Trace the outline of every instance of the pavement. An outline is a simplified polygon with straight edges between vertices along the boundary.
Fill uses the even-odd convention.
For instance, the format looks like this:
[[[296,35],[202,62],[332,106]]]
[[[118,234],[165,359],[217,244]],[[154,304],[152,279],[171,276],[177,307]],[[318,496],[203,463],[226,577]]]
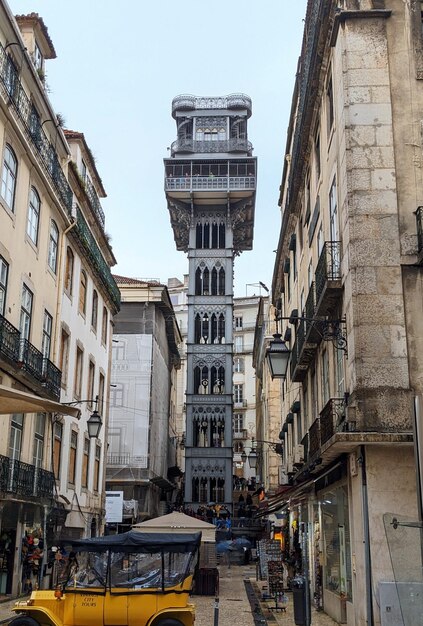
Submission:
[[[226,565],[219,565],[219,593],[218,612],[216,616],[216,602],[214,596],[201,596],[193,595],[191,601],[196,605],[196,613],[195,626],[259,626],[295,626],[292,593],[287,593],[288,601],[284,611],[271,610],[275,605],[274,601],[263,601],[261,596],[267,581],[257,581],[255,565]],[[6,624],[15,616],[11,611],[16,599],[0,599],[0,624]],[[323,612],[319,612],[312,608],[311,626],[338,626],[338,624]]]

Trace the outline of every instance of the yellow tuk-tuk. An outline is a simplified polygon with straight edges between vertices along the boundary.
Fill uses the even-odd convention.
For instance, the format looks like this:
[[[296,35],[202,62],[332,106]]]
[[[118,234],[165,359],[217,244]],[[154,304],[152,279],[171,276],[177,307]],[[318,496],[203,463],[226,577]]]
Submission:
[[[195,614],[193,605],[188,602],[202,534],[142,533],[130,531],[123,534],[72,541],[72,548],[59,585],[55,590],[33,591],[29,600],[17,602],[13,610],[19,615],[10,622],[11,626],[193,626]]]

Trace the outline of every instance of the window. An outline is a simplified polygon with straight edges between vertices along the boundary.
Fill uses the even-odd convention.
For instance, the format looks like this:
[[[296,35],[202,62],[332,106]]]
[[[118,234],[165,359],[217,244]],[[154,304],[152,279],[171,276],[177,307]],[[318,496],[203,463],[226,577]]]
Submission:
[[[336,178],[334,178],[330,189],[329,196],[330,222],[330,227],[331,241],[338,241],[339,237],[338,224],[337,199],[337,195]]]
[[[92,301],[91,322],[91,326],[95,333],[96,331],[97,333],[98,312],[98,295],[96,290],[94,288],[93,292]]]
[[[310,288],[313,282],[313,267],[312,260],[310,260],[308,267],[308,286],[310,290]]]
[[[243,403],[243,398],[244,400],[243,393],[244,389],[243,388],[243,384],[235,384],[234,387],[234,403]]]
[[[59,479],[60,474],[61,462],[62,443],[63,433],[63,426],[61,422],[56,422],[54,425],[54,433],[53,456],[53,463],[54,475],[56,479]]]
[[[238,316],[236,317],[235,318],[235,330],[242,330],[243,326],[243,320],[242,316]]]
[[[74,260],[74,256],[72,251],[70,247],[67,247],[66,256],[66,263],[65,272],[64,287],[65,291],[68,295],[72,295],[73,287],[73,280]]]
[[[12,149],[9,145],[6,145],[4,155],[1,188],[1,195],[9,209],[13,211],[14,209],[14,204],[16,187],[17,173],[17,159]]]
[[[39,222],[40,214],[40,207],[41,203],[39,195],[35,188],[31,186],[30,194],[28,214],[27,227],[27,234],[36,246],[38,239]]]
[[[87,175],[87,168],[86,164],[82,158],[81,163],[81,176],[84,182],[86,181]]]
[[[87,289],[87,275],[85,271],[81,269],[80,277],[79,300],[79,312],[85,316],[86,309]]]
[[[322,382],[322,397],[323,407],[328,401],[330,396],[329,383],[329,372],[328,353],[325,349],[322,355],[322,366],[321,370]]]
[[[315,166],[316,182],[316,186],[320,178],[321,170],[321,165],[320,144],[320,132],[319,129],[316,133],[315,138],[315,144],[314,148],[315,158]]]
[[[6,297],[7,292],[8,272],[9,267],[5,260],[0,255],[0,315],[4,315],[5,311]]]
[[[326,92],[326,111],[327,127],[328,137],[330,133],[334,122],[334,109],[333,90],[333,86],[332,77],[330,76],[329,83],[328,81]],[[331,75],[331,67],[330,67],[327,74]]]
[[[244,418],[243,414],[239,413],[235,413],[233,417],[233,429],[234,433],[239,433],[243,431],[244,427]]]
[[[320,226],[318,233],[317,240],[317,248],[318,256],[319,258],[323,249],[324,244],[323,231],[323,227],[321,223]]]
[[[7,91],[11,98],[15,99],[17,95],[19,83],[18,72],[17,68],[15,64],[10,55],[7,55],[5,73],[4,80]]]
[[[234,372],[237,373],[243,373],[244,371],[244,358],[240,357],[236,357],[234,360]]]
[[[102,342],[105,346],[107,342],[107,335],[108,319],[108,315],[106,307],[103,307],[102,324]]]
[[[30,335],[31,323],[33,295],[25,284],[23,284],[22,291],[21,305],[20,320],[20,324],[19,328],[21,335],[22,339],[28,340]]]
[[[59,367],[62,373],[61,380],[61,384],[65,389],[67,382],[68,374],[69,352],[70,337],[68,333],[62,327],[61,336],[60,354],[59,363]]]
[[[33,61],[34,65],[37,70],[42,70],[43,66],[43,56],[39,47],[35,42],[35,47],[33,55]]]
[[[94,362],[90,360],[89,362],[88,383],[87,396],[88,400],[93,401],[94,401],[94,388],[95,370],[95,366]],[[89,403],[91,407],[93,406],[93,402]]]
[[[100,414],[104,414],[104,398],[105,382],[105,378],[104,374],[100,371],[99,378],[99,389],[98,393],[99,401],[99,410]]]
[[[53,318],[46,310],[44,311],[43,328],[42,347],[42,351],[44,358],[49,359],[51,346],[52,328]]]
[[[233,450],[235,454],[242,454],[243,450],[244,450],[244,446],[242,441],[235,441],[233,445]]]
[[[48,255],[48,264],[51,270],[55,273],[57,272],[57,257],[58,247],[59,231],[57,226],[55,222],[51,219],[50,226],[49,242]]]
[[[88,488],[88,474],[89,466],[90,446],[90,442],[89,438],[85,437],[84,440],[83,461],[82,464],[82,475],[81,484],[83,488]]]
[[[24,414],[13,414],[11,420],[11,427],[9,439],[9,450],[8,455],[11,460],[20,460],[21,453],[22,441],[24,418]]]
[[[70,444],[69,460],[68,475],[68,482],[75,485],[76,471],[76,462],[78,439],[78,433],[72,429],[71,433]]]
[[[241,334],[240,336],[236,336],[234,339],[234,351],[237,352],[242,352],[243,350],[243,340],[244,338]]]
[[[101,446],[96,444],[95,449],[94,471],[94,491],[99,492],[100,470],[101,450]]]
[[[344,361],[345,355],[343,350],[334,348],[335,353],[336,367],[336,373],[337,395],[339,397],[343,397],[345,392],[345,374]]]
[[[82,379],[83,363],[83,350],[77,345],[76,352],[75,374],[74,385],[74,396],[79,399],[81,398]]]
[[[34,105],[32,105],[29,117],[29,131],[32,139],[37,146],[37,147],[41,147],[41,134],[42,128],[40,116],[37,110]]]
[[[34,434],[33,455],[33,465],[38,468],[42,466],[44,455],[44,447],[45,431],[46,415],[43,413],[37,413],[35,420]]]

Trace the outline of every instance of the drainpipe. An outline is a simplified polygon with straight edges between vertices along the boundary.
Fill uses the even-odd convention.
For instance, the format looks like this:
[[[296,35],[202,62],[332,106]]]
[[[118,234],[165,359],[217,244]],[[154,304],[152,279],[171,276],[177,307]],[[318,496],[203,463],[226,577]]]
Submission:
[[[367,617],[366,622],[368,626],[374,626],[374,620],[372,598],[372,581],[371,558],[370,541],[369,518],[368,496],[365,451],[364,446],[360,446],[360,453],[361,473],[362,481],[362,499],[363,521],[364,542],[365,574],[366,600],[366,609]]]

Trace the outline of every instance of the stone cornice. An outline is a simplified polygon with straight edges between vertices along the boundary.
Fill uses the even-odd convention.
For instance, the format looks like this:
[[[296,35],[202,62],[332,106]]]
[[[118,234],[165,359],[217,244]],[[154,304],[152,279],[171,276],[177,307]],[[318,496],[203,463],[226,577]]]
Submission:
[[[338,11],[335,15],[333,28],[331,36],[330,45],[333,48],[336,44],[337,38],[339,30],[339,26],[349,20],[354,19],[384,18],[389,18],[393,11],[386,9],[370,9],[368,10],[344,10]]]

